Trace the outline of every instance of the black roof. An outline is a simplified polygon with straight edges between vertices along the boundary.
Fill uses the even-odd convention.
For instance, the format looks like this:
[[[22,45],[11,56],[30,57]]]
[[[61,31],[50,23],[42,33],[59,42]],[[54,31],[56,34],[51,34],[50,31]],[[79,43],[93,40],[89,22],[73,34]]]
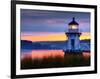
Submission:
[[[70,25],[74,25],[72,24],[76,25],[79,25],[75,20],[74,16],[73,19],[69,24]]]

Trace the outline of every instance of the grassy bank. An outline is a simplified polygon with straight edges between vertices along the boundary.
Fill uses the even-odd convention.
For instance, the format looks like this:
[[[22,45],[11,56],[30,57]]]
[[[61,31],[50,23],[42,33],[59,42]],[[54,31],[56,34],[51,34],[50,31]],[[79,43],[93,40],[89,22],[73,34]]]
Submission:
[[[90,64],[90,57],[85,57],[81,54],[82,55],[78,54],[68,54],[63,57],[58,56],[54,57],[50,57],[41,59],[39,59],[25,58],[21,60],[21,69],[30,69],[45,68],[50,68],[65,67],[74,67],[85,66],[89,66]]]

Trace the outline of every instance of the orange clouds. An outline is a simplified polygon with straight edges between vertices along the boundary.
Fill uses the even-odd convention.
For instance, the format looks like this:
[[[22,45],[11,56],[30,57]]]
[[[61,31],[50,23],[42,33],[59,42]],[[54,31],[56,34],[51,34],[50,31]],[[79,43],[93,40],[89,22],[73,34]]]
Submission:
[[[57,33],[59,34],[55,33],[57,34],[52,34],[42,35],[42,34],[38,36],[37,34],[37,36],[27,35],[21,36],[21,40],[29,40],[34,42],[35,41],[64,41],[68,39],[64,33]],[[89,32],[85,32],[81,34],[83,35],[80,36],[80,40],[88,39],[92,38],[91,37]]]
[[[80,40],[88,39],[92,39],[91,38],[90,32],[83,32],[81,36],[80,35]]]
[[[36,41],[65,41],[66,39],[66,35],[61,33],[62,34],[50,34],[46,35],[42,36],[44,35],[40,36],[21,36],[21,40],[25,40]]]

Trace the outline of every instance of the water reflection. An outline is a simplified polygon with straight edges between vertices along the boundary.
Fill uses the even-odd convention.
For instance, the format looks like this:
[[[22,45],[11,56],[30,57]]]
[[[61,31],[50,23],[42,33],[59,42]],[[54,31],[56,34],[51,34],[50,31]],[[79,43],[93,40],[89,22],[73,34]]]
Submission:
[[[59,56],[60,57],[64,57],[64,53],[63,50],[22,50],[21,55],[21,59],[28,58],[37,59],[41,59],[51,57],[55,57]],[[90,52],[83,52],[82,55],[86,58],[90,57]]]

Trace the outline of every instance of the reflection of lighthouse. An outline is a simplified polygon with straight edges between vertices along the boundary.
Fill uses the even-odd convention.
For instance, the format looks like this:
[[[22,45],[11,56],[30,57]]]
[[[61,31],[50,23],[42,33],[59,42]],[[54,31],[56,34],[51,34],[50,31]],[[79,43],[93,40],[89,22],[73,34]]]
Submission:
[[[77,52],[79,53],[80,51],[80,42],[79,38],[81,34],[80,32],[79,34],[79,27],[78,29],[79,25],[75,20],[75,18],[73,18],[73,20],[67,25],[69,25],[68,32],[66,32],[66,36],[68,37],[67,48],[66,52],[78,53]]]

